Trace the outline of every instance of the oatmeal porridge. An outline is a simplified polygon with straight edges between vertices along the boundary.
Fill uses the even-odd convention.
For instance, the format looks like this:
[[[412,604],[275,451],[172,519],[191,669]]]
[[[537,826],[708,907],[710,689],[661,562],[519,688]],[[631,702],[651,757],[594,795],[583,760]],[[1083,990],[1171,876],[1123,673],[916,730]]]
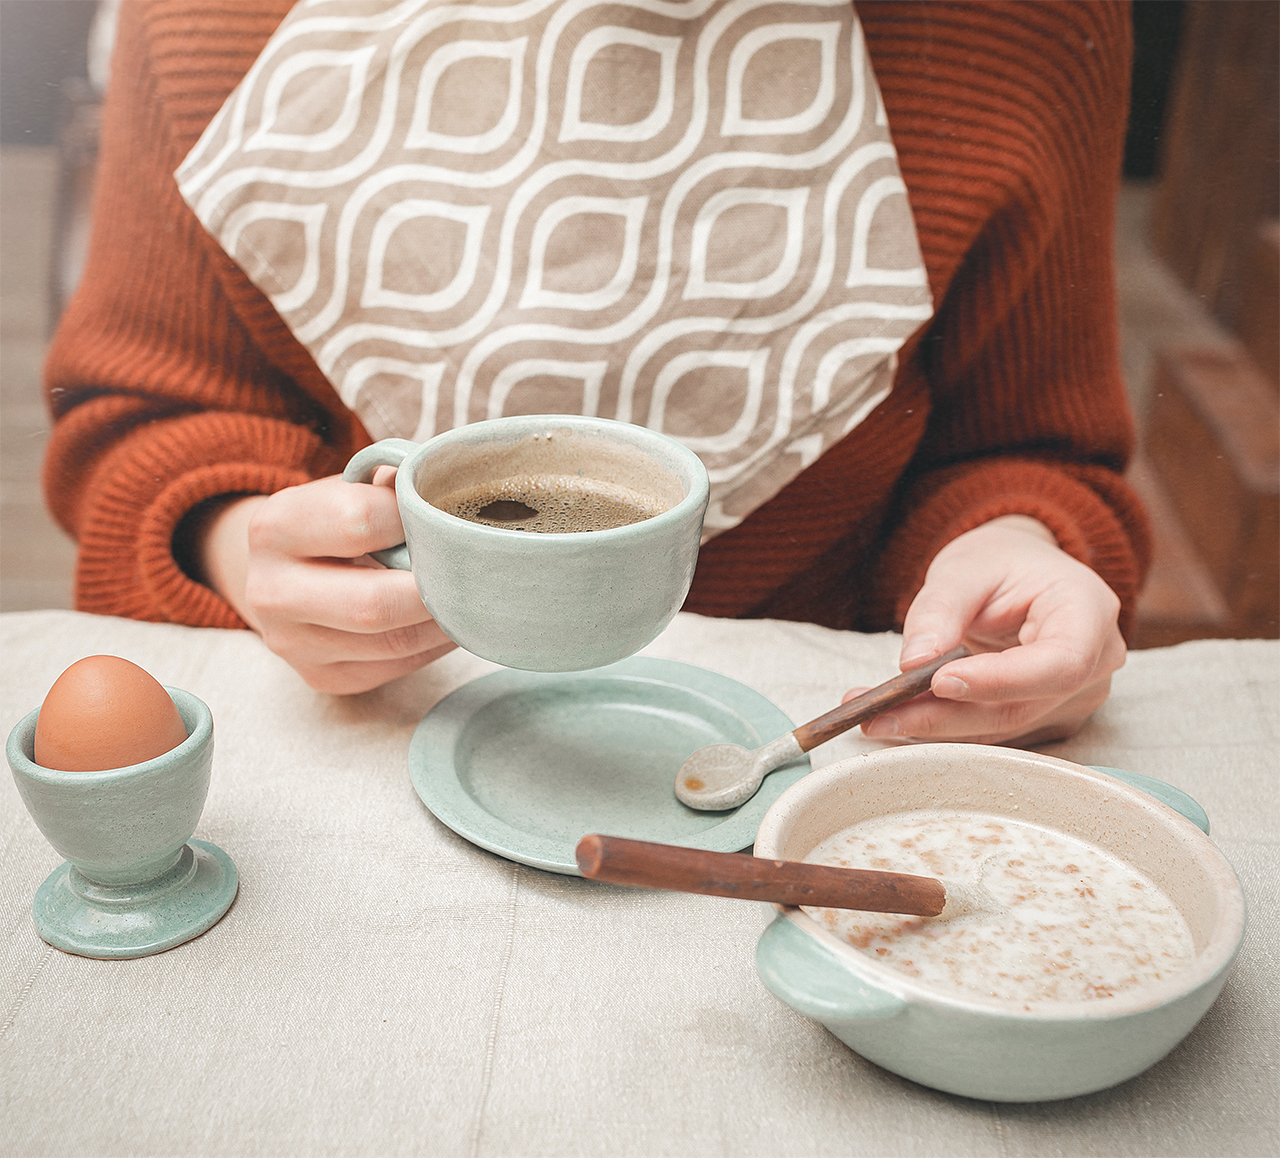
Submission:
[[[845,829],[820,844],[805,858],[807,862],[935,876],[966,889],[978,885],[993,903],[936,919],[820,908],[804,908],[822,926],[877,962],[931,987],[1022,1004],[1095,1001],[1168,977],[1193,959],[1195,951],[1188,923],[1167,896],[1150,880],[1114,856],[1079,839],[1025,822],[963,811],[919,811],[879,817]]]

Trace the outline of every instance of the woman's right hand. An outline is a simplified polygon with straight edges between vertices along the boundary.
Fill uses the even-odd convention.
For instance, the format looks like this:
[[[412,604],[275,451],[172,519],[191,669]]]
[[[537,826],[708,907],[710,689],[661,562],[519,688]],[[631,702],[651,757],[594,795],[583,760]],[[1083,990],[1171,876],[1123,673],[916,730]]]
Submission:
[[[316,690],[340,694],[363,692],[428,664],[456,647],[425,610],[410,572],[383,568],[368,558],[369,552],[394,546],[404,538],[393,486],[394,470],[381,467],[372,485],[349,483],[335,475],[271,494],[230,498],[207,512],[195,530],[195,560],[204,582],[224,598],[273,651],[288,662]]]

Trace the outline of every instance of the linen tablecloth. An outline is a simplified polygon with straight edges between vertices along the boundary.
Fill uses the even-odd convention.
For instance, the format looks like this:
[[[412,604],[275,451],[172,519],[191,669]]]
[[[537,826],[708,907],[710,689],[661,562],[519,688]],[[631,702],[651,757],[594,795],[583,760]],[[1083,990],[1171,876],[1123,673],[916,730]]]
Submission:
[[[196,836],[225,848],[240,869],[240,895],[226,917],[205,935],[165,954],[130,961],[96,961],[63,954],[37,938],[30,911],[35,888],[61,862],[23,807],[10,776],[0,776],[0,1152],[11,1155],[397,1154],[484,1155],[1269,1155],[1280,1147],[1277,995],[1280,814],[1280,646],[1272,641],[1203,641],[1131,654],[1108,702],[1073,740],[1043,748],[1066,759],[1148,773],[1181,787],[1202,804],[1246,891],[1251,923],[1239,961],[1219,1000],[1188,1039],[1151,1070],[1114,1090],[1051,1104],[1011,1105],[966,1100],[921,1087],[879,1069],[769,995],[754,973],[754,945],[771,912],[759,904],[610,887],[517,865],[473,846],[436,821],[417,798],[407,774],[407,744],[420,718],[445,694],[494,667],[462,652],[376,691],[346,699],[315,693],[251,634],[147,624],[62,611],[0,615],[0,715],[6,734],[75,658],[101,652],[122,655],[209,703],[217,729],[213,782]],[[835,705],[844,689],[892,676],[900,640],[771,621],[718,621],[684,614],[644,653],[698,664],[753,686],[799,723]],[[849,734],[813,752],[815,768],[873,746]]]

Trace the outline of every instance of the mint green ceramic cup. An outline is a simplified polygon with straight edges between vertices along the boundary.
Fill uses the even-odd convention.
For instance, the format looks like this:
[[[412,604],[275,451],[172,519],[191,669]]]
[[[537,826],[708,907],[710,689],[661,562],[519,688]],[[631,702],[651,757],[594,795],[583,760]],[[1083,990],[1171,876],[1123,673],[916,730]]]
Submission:
[[[387,566],[411,570],[424,605],[448,636],[471,653],[508,667],[541,672],[587,670],[629,657],[654,639],[680,609],[692,580],[709,493],[707,473],[699,458],[677,441],[639,426],[583,416],[539,415],[501,418],[454,429],[421,444],[398,439],[385,439],[355,454],[343,475],[352,483],[369,482],[380,465],[397,468],[396,495],[406,537],[404,545],[376,555]],[[638,523],[600,530],[545,534],[479,524],[439,510],[431,501],[462,488],[511,477],[542,474],[585,477],[657,497],[667,509]]]

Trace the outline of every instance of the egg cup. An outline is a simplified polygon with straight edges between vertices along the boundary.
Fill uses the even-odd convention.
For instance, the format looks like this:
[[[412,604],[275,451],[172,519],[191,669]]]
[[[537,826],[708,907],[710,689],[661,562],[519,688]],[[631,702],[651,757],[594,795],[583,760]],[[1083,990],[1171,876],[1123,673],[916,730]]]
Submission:
[[[213,752],[213,719],[209,709],[196,695],[166,687],[187,728],[189,738],[170,751],[143,763],[100,771],[59,771],[34,763],[34,741],[39,708],[16,724],[7,741],[7,757],[21,797],[43,835],[66,860],[38,887],[33,904],[34,925],[42,939],[65,952],[101,959],[135,958],[162,952],[203,934],[227,912],[238,891],[238,873],[230,857],[216,845],[191,839],[208,794]]]

